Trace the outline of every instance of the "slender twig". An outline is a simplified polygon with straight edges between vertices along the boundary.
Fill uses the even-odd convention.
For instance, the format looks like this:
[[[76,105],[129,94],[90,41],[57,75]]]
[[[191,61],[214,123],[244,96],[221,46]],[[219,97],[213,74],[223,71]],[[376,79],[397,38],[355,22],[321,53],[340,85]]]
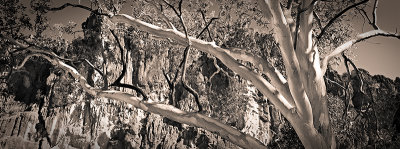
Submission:
[[[121,74],[120,75],[110,86],[114,86],[118,84],[123,78],[127,70],[126,65],[126,63],[124,59],[124,48],[123,48],[117,35],[116,35],[114,30],[110,29],[110,31],[116,40],[120,50],[121,57],[120,57],[122,65],[123,65],[123,69]]]
[[[342,52],[342,56],[344,59],[345,65],[346,63],[346,66],[348,61],[352,66],[353,68],[356,72],[358,78],[360,82],[360,91],[363,92],[364,92],[363,89],[363,80],[361,74],[360,75],[359,70],[356,66],[351,59],[350,59],[343,53]]]
[[[327,77],[324,77],[326,80],[344,89],[346,89],[346,88],[337,82],[332,80]]]
[[[356,9],[362,16],[363,20],[362,31],[364,31],[365,24],[366,20],[367,20],[370,25],[371,23],[371,21],[366,12],[364,9],[356,8]]]
[[[182,14],[179,13],[178,12],[173,5],[168,2],[165,0],[163,0],[165,4],[166,3],[175,13],[176,14],[179,16]]]
[[[208,23],[207,23],[206,28],[205,26],[202,31],[201,31],[197,37],[198,39],[202,33],[206,30],[208,31],[209,37],[212,42],[214,40],[211,35],[211,33],[209,29],[209,27],[214,20],[219,19],[218,17],[214,17],[213,18],[212,17]],[[206,22],[207,22],[205,16],[204,12],[202,11],[200,11],[203,19],[205,23]]]
[[[376,13],[376,8],[375,6],[372,14],[373,16],[372,22],[371,20],[367,14],[367,12],[363,9],[357,9],[359,13],[363,16],[363,17],[365,21],[365,17],[366,18],[368,22],[374,29],[378,30],[379,28],[376,24],[376,15],[375,17]]]
[[[57,11],[62,10],[68,7],[75,7],[84,9],[89,11],[97,15],[102,15],[110,17],[112,17],[112,14],[110,13],[103,13],[93,10],[93,9],[86,6],[77,4],[65,3],[65,4],[59,7],[51,8],[47,7],[46,9],[45,7],[45,10],[52,11]]]
[[[218,70],[216,71],[210,76],[208,80],[209,80],[210,84],[212,79],[216,74],[217,74],[222,71],[226,76],[230,77],[228,73],[229,72],[227,72],[220,67],[219,67],[217,63],[217,59],[214,57],[213,56],[213,61],[214,67]]]
[[[173,88],[173,84],[170,79],[168,75],[167,74],[163,68],[162,70],[163,74],[170,88]]]
[[[322,29],[322,27],[321,20],[318,14],[314,11],[313,10],[313,15],[316,20],[317,23],[320,29],[321,31]]]
[[[350,81],[349,81],[346,84],[346,88],[344,92],[345,96],[344,98],[345,100],[345,107],[344,112],[342,116],[342,117],[346,118],[344,117],[347,117],[347,113],[349,108],[350,98],[348,97],[349,93],[348,88],[349,90]],[[349,75],[349,80],[350,80],[350,73],[349,69],[348,64],[345,59],[344,63],[347,71],[348,77]],[[341,54],[344,55],[344,53]]]
[[[86,59],[80,59],[80,60],[85,62],[91,67],[95,70],[103,77],[104,75],[102,71],[96,67],[89,61]]]

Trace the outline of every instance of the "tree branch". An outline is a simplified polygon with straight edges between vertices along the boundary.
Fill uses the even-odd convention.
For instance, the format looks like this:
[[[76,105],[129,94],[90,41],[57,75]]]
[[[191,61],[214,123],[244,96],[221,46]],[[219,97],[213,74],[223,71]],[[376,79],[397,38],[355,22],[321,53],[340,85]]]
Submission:
[[[110,13],[101,13],[90,8],[86,6],[77,4],[65,3],[65,4],[59,7],[49,8],[50,7],[45,8],[45,10],[52,11],[57,11],[62,10],[68,7],[75,7],[84,9],[89,11],[97,15],[102,15],[110,17],[113,15]]]
[[[359,71],[359,70],[353,62],[354,61],[350,60],[342,51],[342,57],[344,58],[344,62],[346,66],[348,74],[351,75],[348,68],[348,63],[347,65],[348,61],[352,66],[353,68],[356,72],[358,78],[360,82],[360,91],[363,92],[364,92],[363,89],[363,80]]]
[[[117,42],[118,46],[119,47],[121,56],[120,55],[121,62],[123,66],[123,69],[120,75],[119,76],[110,86],[114,86],[119,83],[120,83],[120,82],[123,78],[127,70],[126,66],[127,68],[124,58],[124,48],[122,46],[118,37],[115,33],[114,30],[110,29],[110,31]]]
[[[186,79],[186,75],[187,61],[190,53],[190,49],[191,43],[188,33],[188,31],[184,22],[183,16],[182,7],[183,0],[180,0],[178,8],[179,12],[179,14],[177,11],[173,6],[166,1],[164,0],[165,3],[174,10],[174,11],[179,18],[181,23],[184,30],[185,35],[187,39],[187,45],[184,51],[184,57],[180,66],[181,68],[183,65],[183,70],[181,76],[181,81],[183,85],[183,86],[188,92],[194,96],[196,104],[197,104],[199,113],[201,110],[202,112],[202,107],[199,100],[199,96],[197,92],[187,84]],[[202,32],[198,35],[199,36],[200,36]],[[206,27],[208,27],[207,25]]]
[[[211,33],[208,27],[209,27],[214,20],[219,19],[219,18],[214,17],[210,19],[206,26],[207,27],[202,28],[204,29],[198,34],[201,35],[206,29],[208,32],[208,34],[211,41],[213,41],[213,39],[211,35]],[[202,17],[205,23],[206,21],[207,23],[204,12],[202,10],[201,12]]]
[[[379,27],[375,24],[377,23],[376,20],[377,20],[376,15],[376,11],[378,7],[378,0],[375,0],[373,9],[372,13],[373,19],[373,21],[371,25],[372,25],[374,29],[379,29]]]
[[[396,33],[391,33],[381,30],[372,30],[358,35],[353,39],[349,41],[346,42],[338,47],[328,55],[323,58],[323,60],[321,68],[323,72],[323,74],[325,74],[329,60],[335,56],[341,53],[346,50],[352,46],[357,43],[373,37],[381,36],[386,37],[390,37],[400,39],[400,35]]]
[[[104,75],[102,71],[94,66],[93,64],[86,59],[83,59],[83,61],[84,61],[91,67],[95,70],[103,77],[104,77]],[[82,60],[82,59],[81,58],[81,60]]]
[[[317,37],[317,41],[318,40],[323,36],[327,29],[328,28],[340,17],[349,10],[356,7],[369,1],[370,0],[363,0],[363,1],[356,3],[346,8],[337,14],[330,20],[329,21],[325,27],[324,26],[320,33]]]
[[[322,26],[320,18],[318,14],[314,11],[313,10],[313,15],[316,20],[318,25],[321,30],[322,30]]]

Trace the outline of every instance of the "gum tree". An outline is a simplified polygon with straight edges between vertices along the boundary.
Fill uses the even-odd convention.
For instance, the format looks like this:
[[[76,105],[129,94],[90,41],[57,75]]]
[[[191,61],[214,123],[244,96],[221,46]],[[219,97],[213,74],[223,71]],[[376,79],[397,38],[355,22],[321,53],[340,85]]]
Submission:
[[[266,20],[271,28],[276,42],[282,55],[283,63],[285,67],[284,72],[281,72],[265,59],[260,56],[239,48],[227,48],[216,42],[203,39],[189,34],[182,11],[182,1],[172,3],[161,1],[148,1],[147,3],[154,6],[166,25],[162,27],[146,22],[127,14],[121,14],[116,11],[110,12],[106,11],[94,13],[106,16],[108,20],[108,25],[112,28],[116,28],[116,24],[121,23],[181,45],[185,47],[185,58],[192,48],[213,55],[231,70],[243,78],[251,82],[282,114],[294,128],[302,143],[307,148],[335,148],[335,137],[332,131],[332,125],[330,124],[324,76],[330,60],[350,48],[354,44],[373,37],[382,36],[400,38],[397,33],[390,33],[380,29],[376,23],[376,11],[378,4],[378,0],[373,1],[372,15],[367,14],[365,5],[369,0],[357,1],[350,1],[346,7],[333,16],[326,16],[318,9],[318,5],[323,5],[331,2],[323,0],[286,1],[268,0],[262,0],[254,1],[251,5],[255,13],[251,14]],[[36,48],[2,35],[2,38],[10,41],[18,47],[29,49],[33,53],[28,55],[20,65],[21,68],[30,57],[41,57],[70,73],[73,77],[79,81],[81,86],[85,91],[94,96],[107,98],[126,102],[131,104],[135,107],[153,113],[158,114],[178,122],[202,128],[217,133],[222,137],[244,148],[261,148],[266,146],[256,139],[214,119],[197,112],[185,112],[171,105],[151,102],[142,92],[142,98],[123,92],[104,88],[96,88],[88,84],[85,78],[74,68],[64,62],[65,58],[61,58],[54,53]],[[360,10],[372,26],[373,30],[360,34],[341,43],[325,56],[320,58],[320,47],[326,48],[321,42],[324,36],[343,15],[354,9]],[[176,28],[167,15],[163,14],[163,8],[170,8],[178,16],[181,29]],[[44,8],[51,11],[61,10],[67,7],[78,7],[95,12],[87,6],[68,4],[55,8]],[[182,82],[185,83],[185,73],[186,61],[183,61]],[[242,61],[251,63],[257,68],[253,69],[241,63]],[[193,95],[198,94],[187,86],[187,90]],[[140,92],[140,90],[128,85],[124,86],[133,88]],[[116,81],[114,85],[121,85]],[[204,30],[208,30],[207,26]]]

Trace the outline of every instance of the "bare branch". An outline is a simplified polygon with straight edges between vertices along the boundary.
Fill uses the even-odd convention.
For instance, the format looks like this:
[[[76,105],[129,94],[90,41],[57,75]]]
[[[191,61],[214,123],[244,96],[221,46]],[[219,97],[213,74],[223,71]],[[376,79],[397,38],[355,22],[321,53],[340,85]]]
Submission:
[[[349,62],[352,66],[353,68],[356,72],[358,78],[360,82],[360,91],[363,92],[364,92],[362,88],[363,88],[363,80],[359,71],[359,70],[353,62],[352,60],[347,57],[344,53],[343,51],[342,53],[342,57],[344,58],[344,62],[346,66],[348,74],[351,75],[350,73],[347,65],[348,65],[347,63]]]
[[[327,77],[324,77],[326,80],[342,88],[342,89],[346,89],[346,88],[337,82],[332,80]]]
[[[120,57],[122,65],[123,65],[123,69],[120,75],[110,86],[114,86],[119,83],[120,83],[120,82],[123,78],[126,73],[127,69],[126,66],[127,68],[124,58],[124,48],[123,48],[117,35],[116,35],[114,30],[110,29],[110,31],[117,42],[118,46],[120,50],[121,57]]]
[[[291,14],[292,9],[291,11],[292,6],[291,8],[290,6],[290,9],[284,9],[284,6],[281,4],[280,3],[281,8],[286,19],[286,21],[289,26],[290,30],[294,36],[296,34],[298,30],[295,30],[295,28],[296,28],[298,24],[298,20],[297,19],[299,19],[299,12],[297,15],[296,21],[295,22]],[[292,39],[295,40],[295,39],[296,38]]]
[[[220,18],[212,17],[214,18],[211,18],[209,22],[208,22],[206,26],[199,34],[199,37],[206,29],[208,31],[209,37],[211,40],[212,41],[213,41],[213,37],[212,39],[211,33],[208,27],[210,27],[208,26],[212,24],[211,23],[215,20]],[[206,21],[207,23],[204,12],[202,11],[200,11],[203,19],[205,23]]]
[[[162,70],[163,74],[170,88],[173,88],[173,84],[170,79],[168,75],[167,74],[163,68]]]
[[[371,20],[369,16],[368,16],[366,11],[365,10],[360,8],[361,9],[357,8],[358,12],[362,15],[364,19],[366,18],[369,24],[376,30],[380,29],[379,28],[376,24],[376,12],[378,1],[376,0],[374,4],[373,11],[372,10],[372,15],[373,19]]]
[[[375,24],[377,23],[376,20],[377,20],[376,15],[376,11],[378,7],[378,0],[375,0],[373,9],[372,13],[373,19],[373,21],[371,25],[372,25],[374,29],[379,29],[379,27]]]
[[[179,12],[179,14],[177,11],[173,6],[166,1],[164,0],[165,3],[174,10],[174,11],[179,18],[181,23],[184,30],[185,35],[187,40],[187,45],[184,51],[184,57],[180,66],[181,68],[183,65],[183,70],[181,76],[181,81],[185,89],[194,96],[196,104],[197,104],[199,113],[201,110],[202,112],[202,107],[199,101],[199,96],[197,92],[186,83],[186,73],[187,61],[189,56],[191,43],[188,33],[188,31],[184,22],[183,16],[182,7],[183,0],[180,0],[178,8]],[[198,35],[199,36],[200,36],[202,32]],[[205,27],[208,28],[208,27],[209,26]]]
[[[32,52],[36,52],[41,53],[54,57],[64,60],[67,60],[72,61],[71,59],[67,59],[59,56],[49,49],[47,47],[46,50],[39,50],[32,48],[34,47],[43,49],[43,47],[40,47],[36,45],[25,40],[23,41],[25,42],[29,44],[30,45],[27,45],[23,44],[12,38],[5,36],[2,34],[0,34],[0,38],[6,39],[18,46],[19,46],[19,49],[16,50],[11,53],[14,53],[27,49]]]
[[[335,56],[341,53],[349,48],[355,44],[364,40],[374,37],[381,36],[386,37],[390,37],[400,39],[400,35],[396,33],[391,33],[381,30],[372,30],[358,35],[353,39],[349,41],[346,42],[338,47],[328,55],[323,58],[323,60],[321,68],[323,72],[323,74],[325,74],[329,60]]]
[[[88,64],[88,65],[98,72],[103,78],[104,76],[104,75],[102,71],[94,66],[91,62],[86,59],[80,59],[84,61]]]
[[[46,10],[51,11],[57,11],[62,10],[68,7],[75,7],[84,9],[89,11],[93,13],[98,15],[102,15],[110,17],[113,15],[110,13],[102,13],[94,10],[86,6],[77,4],[65,3],[65,4],[59,7],[51,8],[45,8]]]
[[[20,65],[19,63],[19,65],[14,68],[16,69],[21,69],[25,64],[31,57],[38,57],[42,55],[43,54],[36,53],[35,54],[31,54],[25,57],[23,61],[22,61]]]
[[[115,84],[111,84],[114,86],[120,87],[127,88],[131,89],[137,92],[141,95],[142,95],[143,99],[143,101],[147,101],[149,99],[146,93],[139,87],[129,84],[121,83],[119,82]]]
[[[317,23],[320,29],[322,30],[322,26],[320,18],[318,14],[314,11],[313,10],[313,15],[316,20]]]
[[[329,20],[329,21],[321,31],[319,35],[317,37],[318,40],[323,36],[327,29],[328,28],[340,17],[345,13],[353,8],[354,8],[369,1],[370,0],[363,0],[363,1],[356,3],[344,9],[333,17],[333,18]]]

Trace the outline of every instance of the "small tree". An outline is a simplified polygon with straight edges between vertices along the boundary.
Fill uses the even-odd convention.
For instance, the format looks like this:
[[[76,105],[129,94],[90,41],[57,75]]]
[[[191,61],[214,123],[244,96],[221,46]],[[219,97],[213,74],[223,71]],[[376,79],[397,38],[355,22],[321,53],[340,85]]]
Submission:
[[[190,36],[182,10],[182,0],[174,4],[162,0],[158,1],[148,1],[148,4],[154,6],[165,24],[163,28],[146,22],[126,14],[119,14],[117,9],[103,8],[103,10],[113,10],[112,12],[102,11],[94,11],[88,7],[69,3],[57,8],[44,8],[52,11],[64,9],[69,6],[78,7],[89,10],[98,15],[104,15],[109,21],[110,28],[115,28],[118,23],[124,23],[137,29],[165,39],[171,40],[175,43],[185,46],[185,52],[181,80],[185,88],[198,99],[198,94],[185,83],[186,62],[191,47],[192,48],[211,54],[221,61],[224,65],[237,74],[252,83],[277,108],[292,125],[304,146],[308,148],[335,148],[335,139],[330,122],[328,108],[324,75],[331,59],[345,51],[358,42],[377,36],[383,36],[400,38],[397,33],[391,33],[381,30],[376,24],[376,12],[378,0],[373,2],[372,17],[368,17],[364,6],[369,0],[357,1],[351,1],[347,7],[331,17],[326,16],[322,19],[318,16],[325,15],[317,10],[330,1],[307,0],[301,1],[293,1],[261,0],[250,3],[246,9],[254,10],[254,13],[248,13],[257,17],[250,16],[248,22],[255,21],[259,24],[270,22],[270,26],[282,56],[284,67],[284,73],[281,72],[265,59],[260,56],[239,48],[229,48],[213,41]],[[136,90],[144,96],[142,98],[122,92],[108,89],[108,82],[102,89],[96,88],[87,83],[86,79],[74,68],[64,62],[62,58],[51,52],[28,46],[8,37],[8,33],[1,37],[12,42],[20,48],[26,48],[33,53],[26,57],[19,67],[23,66],[28,59],[34,56],[43,57],[53,64],[71,73],[74,78],[79,80],[81,87],[91,95],[123,101],[131,104],[136,107],[152,113],[156,113],[178,122],[204,128],[209,131],[216,132],[223,137],[244,148],[257,148],[266,147],[260,141],[231,127],[216,120],[196,112],[185,112],[171,105],[150,102],[150,100],[142,100],[148,98],[140,89],[131,85],[122,84],[119,82],[123,76],[122,74],[112,85],[131,88]],[[341,43],[325,56],[320,58],[320,47],[328,47],[323,41],[325,35],[331,28],[345,13],[355,8],[364,15],[372,26],[373,30],[360,34],[355,37]],[[171,8],[178,17],[182,31],[178,30],[170,19],[168,14],[164,14],[163,8]],[[256,70],[242,64],[238,60],[252,63]],[[206,30],[210,33],[209,23],[199,35]],[[197,102],[200,112],[202,109],[199,102]],[[168,84],[173,85],[170,79]],[[268,79],[264,78],[264,74]]]

